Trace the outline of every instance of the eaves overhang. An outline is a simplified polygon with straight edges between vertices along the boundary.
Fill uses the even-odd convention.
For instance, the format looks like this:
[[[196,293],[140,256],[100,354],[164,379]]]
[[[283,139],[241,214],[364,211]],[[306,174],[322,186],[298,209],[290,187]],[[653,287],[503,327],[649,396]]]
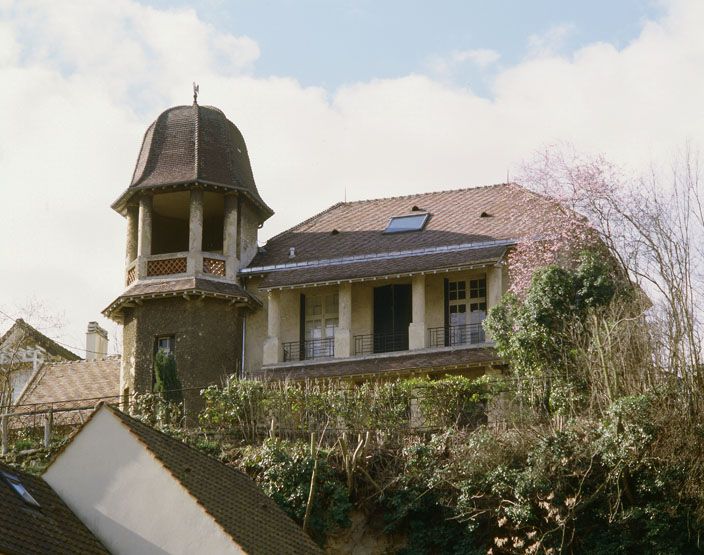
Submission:
[[[288,289],[384,279],[398,278],[416,275],[433,274],[493,266],[502,265],[507,250],[517,242],[513,240],[498,240],[464,244],[344,257],[314,261],[295,262],[273,266],[250,267],[240,271],[241,277],[256,276],[265,278],[258,286],[260,290]]]
[[[136,282],[101,312],[104,316],[120,324],[122,317],[121,311],[125,308],[129,308],[140,305],[144,302],[156,299],[173,298],[181,297],[185,300],[194,300],[208,298],[225,300],[236,306],[254,309],[261,307],[262,303],[258,298],[232,283],[232,291],[221,291],[213,290],[198,281],[204,280],[192,279],[176,281],[188,281],[193,283],[185,287],[177,285],[169,288],[170,280],[148,280]],[[165,288],[160,289],[156,286],[166,284]]]
[[[223,193],[237,193],[242,195],[255,205],[260,214],[260,223],[262,223],[271,217],[275,213],[262,199],[254,195],[244,186],[219,183],[199,179],[152,185],[139,185],[130,187],[123,192],[120,197],[111,204],[111,208],[123,216],[126,215],[127,208],[131,200],[140,193],[147,191],[154,193],[160,193],[184,191],[198,189]]]

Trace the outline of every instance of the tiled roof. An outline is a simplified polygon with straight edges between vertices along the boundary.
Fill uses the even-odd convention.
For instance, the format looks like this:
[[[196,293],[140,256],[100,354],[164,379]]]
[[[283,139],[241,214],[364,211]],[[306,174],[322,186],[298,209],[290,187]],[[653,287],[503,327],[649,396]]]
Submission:
[[[428,193],[363,201],[340,203],[271,239],[251,263],[248,272],[260,267],[351,256],[365,255],[497,241],[515,240],[535,233],[537,223],[542,219],[549,218],[554,206],[547,200],[516,184],[502,184],[490,186]],[[424,229],[416,232],[386,234],[384,231],[391,217],[417,213],[427,211],[430,217]],[[418,269],[427,265],[420,256],[411,261],[398,258],[387,262],[388,274],[411,270],[415,261]],[[316,281],[338,272],[331,266],[316,273]],[[295,272],[311,272],[310,267],[293,270],[282,269],[294,282],[300,278],[293,278]],[[295,248],[295,258],[290,257],[290,248]],[[281,285],[285,279],[271,277]],[[437,258],[441,265],[446,262],[441,258]]]
[[[34,508],[28,504],[0,477],[0,552],[7,555],[88,554],[104,554],[109,553],[99,541],[74,514],[43,479],[20,471],[0,463],[0,471],[11,473],[18,477],[31,496],[39,503],[40,508]]]
[[[41,346],[46,350],[49,355],[67,360],[82,360],[79,356],[60,345],[27,323],[22,319],[17,319],[14,324],[0,339],[0,348],[14,336],[19,337],[22,343],[31,343],[32,341]]]
[[[76,400],[90,399],[89,405],[94,406],[99,399],[108,399],[113,402],[119,393],[120,363],[120,356],[111,356],[101,360],[54,363],[45,363],[34,376],[17,402],[19,412],[23,407],[18,405],[53,404]]]
[[[241,472],[205,455],[183,443],[162,433],[114,408],[105,406],[112,411],[217,522],[247,553],[256,554],[297,555],[322,553],[315,543],[277,506],[275,502],[264,494],[254,481]]]
[[[237,284],[199,278],[188,277],[183,278],[137,281],[103,311],[104,315],[109,317],[124,304],[135,299],[153,298],[173,296],[180,296],[184,294],[200,295],[218,297],[224,297],[241,300],[247,303],[259,304],[259,301]]]
[[[335,264],[298,270],[287,270],[269,273],[259,285],[260,289],[307,284],[318,284],[338,280],[349,280],[387,276],[391,273],[396,274],[405,274],[436,270],[446,270],[464,268],[498,261],[504,254],[506,250],[505,246],[477,249],[465,249],[456,251],[394,258],[389,260],[381,259],[352,263]]]
[[[422,372],[435,373],[467,369],[502,363],[493,347],[476,345],[451,348],[429,349],[419,352],[396,352],[344,359],[317,360],[267,366],[253,373],[253,378],[281,379],[333,378],[340,377],[377,377],[393,375],[417,374]]]
[[[244,138],[239,130],[218,108],[194,104],[190,106],[176,106],[165,111],[150,125],[145,134],[130,186],[114,204],[114,208],[120,210],[133,194],[139,190],[198,183],[206,186],[210,185],[222,189],[242,192],[260,209],[263,221],[274,213],[261,198],[256,187]]]

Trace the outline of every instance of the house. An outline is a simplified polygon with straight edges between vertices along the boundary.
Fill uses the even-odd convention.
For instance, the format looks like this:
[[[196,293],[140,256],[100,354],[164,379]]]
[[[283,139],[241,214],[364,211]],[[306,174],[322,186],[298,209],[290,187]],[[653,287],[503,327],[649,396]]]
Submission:
[[[246,475],[213,459],[106,404],[102,404],[47,468],[43,478],[112,553],[165,554],[191,553],[312,554],[321,552],[311,539]]]
[[[258,229],[273,213],[258,193],[244,139],[237,127],[217,108],[200,106],[195,99],[192,105],[167,109],[147,128],[130,185],[112,206],[127,220],[127,249],[123,291],[103,312],[123,326],[123,353],[120,382],[122,395],[152,390],[154,357],[158,350],[173,355],[183,387],[196,389],[223,380],[226,375],[288,379],[343,377],[360,378],[456,372],[475,377],[501,365],[481,322],[509,286],[506,253],[518,240],[535,232],[538,222],[549,218],[555,205],[517,185],[507,184],[337,204],[257,247]]]
[[[0,552],[8,555],[85,554],[105,554],[109,553],[101,543],[68,507],[56,493],[42,478],[25,473],[0,463]]]
[[[114,355],[86,360],[44,363],[31,378],[16,403],[14,412],[18,417],[20,423],[37,425],[42,422],[41,418],[35,423],[21,415],[34,415],[52,410],[53,423],[58,426],[82,423],[85,413],[91,412],[97,402],[102,401],[114,403],[119,399],[120,356]]]
[[[482,325],[488,310],[497,304],[508,288],[507,252],[518,240],[535,232],[536,223],[554,208],[546,200],[513,183],[437,192],[337,204],[269,240],[239,276],[248,292],[263,301],[263,309],[246,316],[245,371],[250,376],[273,378],[344,377],[366,378],[393,375],[462,373],[471,376],[480,375],[501,364]]]
[[[16,401],[31,378],[45,362],[75,361],[82,360],[79,356],[54,341],[21,319],[17,319],[12,326],[0,339],[0,391],[9,392],[10,403]],[[5,403],[0,392],[0,405]]]

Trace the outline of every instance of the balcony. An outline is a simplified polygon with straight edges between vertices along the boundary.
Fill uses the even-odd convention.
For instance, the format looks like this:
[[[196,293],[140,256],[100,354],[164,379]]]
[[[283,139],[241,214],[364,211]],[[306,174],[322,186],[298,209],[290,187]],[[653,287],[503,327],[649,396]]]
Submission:
[[[305,360],[328,358],[334,357],[334,337],[329,338],[305,340],[306,341],[288,342],[283,343],[283,362],[291,362]]]
[[[188,252],[178,252],[163,254],[142,256],[134,260],[127,266],[125,282],[127,286],[139,279],[202,274],[215,277],[226,277],[226,257],[218,253],[205,252],[192,254]]]
[[[409,344],[408,331],[396,333],[386,334],[372,334],[358,335],[354,336],[354,355],[361,355],[401,351],[405,351],[409,349]]]
[[[429,337],[429,347],[433,348],[442,347],[448,347],[484,343],[486,340],[483,324],[480,322],[470,324],[455,326],[447,326],[430,328],[428,331]]]

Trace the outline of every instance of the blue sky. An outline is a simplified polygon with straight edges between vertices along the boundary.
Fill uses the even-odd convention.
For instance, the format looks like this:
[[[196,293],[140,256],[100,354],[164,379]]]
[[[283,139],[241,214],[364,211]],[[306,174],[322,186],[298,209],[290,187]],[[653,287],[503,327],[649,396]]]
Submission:
[[[621,48],[639,35],[644,20],[657,18],[663,11],[661,4],[653,0],[449,0],[438,2],[411,0],[297,0],[249,0],[190,2],[180,1],[152,0],[147,3],[158,8],[194,7],[200,17],[222,31],[248,36],[257,41],[262,52],[254,70],[257,76],[280,75],[293,76],[303,84],[335,89],[342,84],[379,78],[394,78],[417,72],[427,73],[429,60],[472,49],[491,49],[501,54],[500,62],[492,71],[482,72],[468,64],[453,76],[455,83],[489,96],[491,75],[500,68],[520,62],[526,55],[532,37],[544,35],[551,29],[564,26],[568,29],[558,48],[566,54],[590,43],[604,41]]]

